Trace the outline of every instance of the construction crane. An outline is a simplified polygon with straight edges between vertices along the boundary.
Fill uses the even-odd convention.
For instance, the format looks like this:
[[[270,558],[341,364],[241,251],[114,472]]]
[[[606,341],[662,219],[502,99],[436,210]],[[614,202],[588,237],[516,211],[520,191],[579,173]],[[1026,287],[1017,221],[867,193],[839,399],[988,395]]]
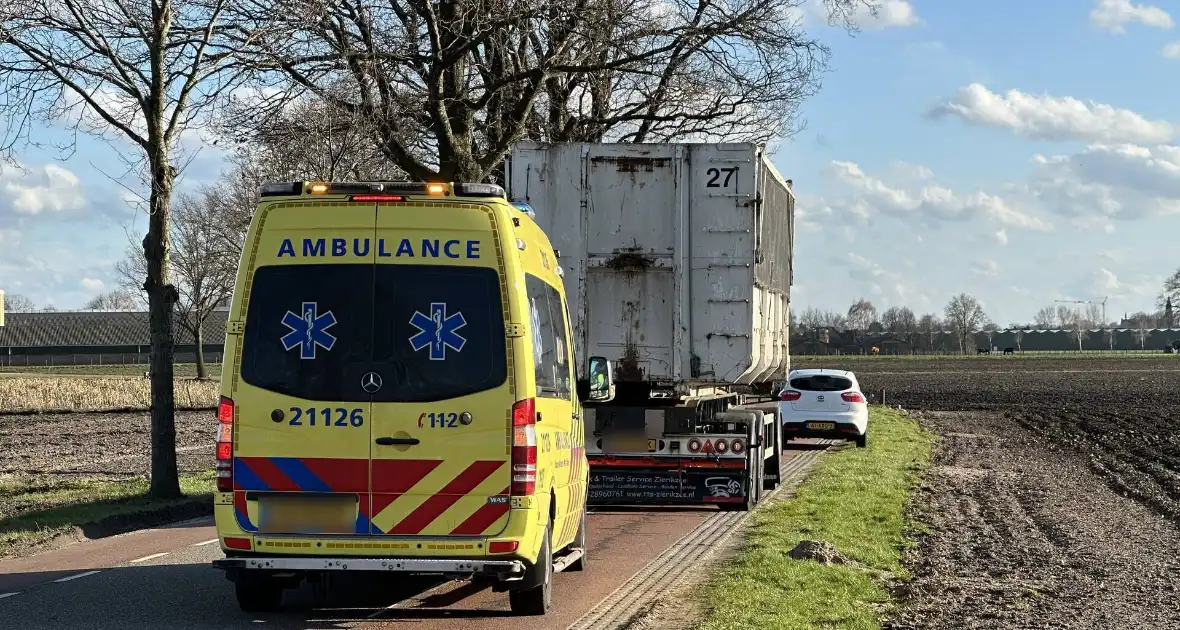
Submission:
[[[1106,317],[1106,304],[1109,296],[1105,296],[1100,300],[1055,300],[1055,302],[1061,303],[1084,304],[1100,304],[1102,308],[1102,321],[1101,326],[1104,330],[1107,325],[1108,321]]]

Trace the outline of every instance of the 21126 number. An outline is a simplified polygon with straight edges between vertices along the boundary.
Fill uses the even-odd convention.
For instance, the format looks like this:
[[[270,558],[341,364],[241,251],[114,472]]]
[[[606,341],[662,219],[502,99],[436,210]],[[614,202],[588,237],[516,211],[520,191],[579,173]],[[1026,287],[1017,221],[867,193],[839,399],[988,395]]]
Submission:
[[[294,426],[316,426],[318,421],[320,426],[353,427],[359,427],[364,425],[363,409],[359,408],[352,409],[340,408],[306,408],[290,407],[292,417],[288,424]]]

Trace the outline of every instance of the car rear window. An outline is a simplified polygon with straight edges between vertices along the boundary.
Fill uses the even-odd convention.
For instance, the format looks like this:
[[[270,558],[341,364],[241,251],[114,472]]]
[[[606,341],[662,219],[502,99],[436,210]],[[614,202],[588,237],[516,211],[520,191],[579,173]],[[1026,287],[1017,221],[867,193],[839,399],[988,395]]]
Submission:
[[[797,390],[806,391],[819,391],[823,392],[832,391],[843,391],[852,388],[852,381],[845,377],[830,375],[810,375],[793,378],[790,382],[791,387]]]
[[[312,400],[355,402],[421,402],[453,398],[500,386],[507,377],[507,356],[499,277],[494,269],[424,265],[312,265],[268,266],[259,268],[253,276],[244,334],[241,375],[246,383],[274,392]],[[360,385],[368,372],[376,372],[382,383],[376,392],[366,392]]]

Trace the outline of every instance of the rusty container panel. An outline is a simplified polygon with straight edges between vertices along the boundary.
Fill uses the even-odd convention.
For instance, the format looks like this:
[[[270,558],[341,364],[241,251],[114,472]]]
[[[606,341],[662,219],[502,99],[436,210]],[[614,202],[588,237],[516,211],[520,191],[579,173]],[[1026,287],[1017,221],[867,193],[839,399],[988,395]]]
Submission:
[[[602,144],[518,142],[506,164],[510,198],[530,203],[560,256],[576,338],[580,376],[585,377],[585,358],[598,354],[615,362],[621,380],[675,383],[679,385],[753,383],[784,376],[789,360],[786,344],[793,241],[793,194],[756,144]]]

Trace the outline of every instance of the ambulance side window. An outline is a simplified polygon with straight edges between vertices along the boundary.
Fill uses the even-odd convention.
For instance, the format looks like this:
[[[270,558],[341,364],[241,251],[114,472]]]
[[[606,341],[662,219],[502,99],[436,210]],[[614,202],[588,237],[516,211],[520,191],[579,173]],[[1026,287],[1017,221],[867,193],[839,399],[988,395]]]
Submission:
[[[535,369],[535,378],[539,397],[571,399],[571,385],[566,331],[560,295],[558,291],[539,278],[526,274],[526,291],[528,302]]]

